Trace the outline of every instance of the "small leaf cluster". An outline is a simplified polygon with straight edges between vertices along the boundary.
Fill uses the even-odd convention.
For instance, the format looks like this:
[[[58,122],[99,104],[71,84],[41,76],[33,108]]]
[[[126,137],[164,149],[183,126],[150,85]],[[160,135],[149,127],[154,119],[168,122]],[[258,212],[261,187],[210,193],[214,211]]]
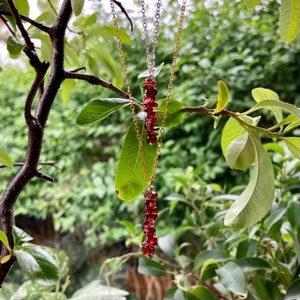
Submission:
[[[9,254],[3,257],[0,263],[3,264],[7,263],[11,259],[17,259],[19,265],[22,270],[27,277],[34,282],[41,285],[48,286],[52,286],[56,284],[60,277],[59,272],[59,268],[57,263],[49,253],[40,247],[32,244],[28,244],[27,242],[31,241],[32,237],[22,230],[17,227],[13,227],[13,236],[14,246],[15,247],[11,248],[6,235],[3,231],[0,231],[0,239],[7,249]]]

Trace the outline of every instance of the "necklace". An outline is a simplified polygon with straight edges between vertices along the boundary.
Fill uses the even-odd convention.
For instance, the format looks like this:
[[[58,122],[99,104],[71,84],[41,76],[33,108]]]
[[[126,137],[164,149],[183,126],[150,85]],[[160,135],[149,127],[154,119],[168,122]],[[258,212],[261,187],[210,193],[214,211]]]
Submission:
[[[145,206],[144,213],[145,217],[144,224],[144,232],[145,238],[141,248],[144,256],[150,258],[155,251],[155,247],[157,243],[155,224],[158,214],[158,208],[156,207],[157,193],[153,191],[153,183],[155,179],[158,166],[159,158],[162,146],[163,137],[170,98],[173,84],[177,58],[179,50],[181,35],[183,27],[184,15],[187,0],[183,0],[180,12],[180,16],[172,62],[169,82],[166,96],[166,100],[161,122],[160,127],[156,126],[158,113],[154,110],[158,105],[154,98],[157,96],[156,83],[154,80],[155,64],[155,51],[157,43],[158,31],[160,16],[161,0],[157,0],[154,25],[154,32],[152,46],[152,51],[150,51],[149,38],[146,16],[145,1],[141,0],[141,5],[143,28],[145,43],[146,56],[149,75],[144,84],[144,112],[146,113],[145,122],[145,127],[147,134],[146,141],[150,144],[156,144],[157,147],[154,166],[154,170],[151,177],[146,163],[143,148],[142,136],[139,129],[139,125],[135,108],[135,104],[133,99],[128,77],[124,54],[119,32],[116,12],[114,6],[114,0],[110,0],[111,9],[122,68],[124,78],[136,133],[145,177],[148,181],[147,190],[145,194]],[[159,135],[157,132],[159,129]]]

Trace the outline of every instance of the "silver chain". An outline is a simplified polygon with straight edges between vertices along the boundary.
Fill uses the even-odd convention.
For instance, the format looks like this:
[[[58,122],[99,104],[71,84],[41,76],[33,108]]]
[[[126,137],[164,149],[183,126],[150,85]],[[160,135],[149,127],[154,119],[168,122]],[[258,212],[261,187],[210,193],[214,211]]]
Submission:
[[[143,30],[145,42],[145,46],[147,62],[147,66],[149,71],[150,78],[154,76],[155,62],[155,55],[158,38],[158,31],[160,19],[161,1],[162,0],[158,0],[156,4],[156,9],[154,19],[154,28],[153,32],[152,49],[150,53],[150,43],[149,34],[147,26],[146,8],[145,1],[146,0],[141,0],[141,9],[143,26]]]

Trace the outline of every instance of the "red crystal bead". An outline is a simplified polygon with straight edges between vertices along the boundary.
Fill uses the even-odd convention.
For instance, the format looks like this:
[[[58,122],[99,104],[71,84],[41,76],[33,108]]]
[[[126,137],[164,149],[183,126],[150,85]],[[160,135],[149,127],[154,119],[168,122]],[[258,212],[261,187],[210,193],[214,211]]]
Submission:
[[[150,77],[145,80],[144,85],[144,110],[146,113],[146,118],[145,127],[147,135],[146,136],[146,142],[150,144],[154,144],[155,143],[157,139],[157,134],[155,131],[159,130],[157,129],[159,128],[154,126],[157,121],[158,113],[152,110],[159,106],[158,105],[158,104],[155,100],[156,94],[157,96],[157,91],[155,87],[156,86],[156,82]]]
[[[144,242],[142,246],[142,251],[144,255],[145,256],[149,258],[151,258],[153,253],[155,252],[155,250],[154,246],[146,244],[146,242]]]
[[[152,246],[156,246],[157,244],[157,240],[156,236],[148,236],[148,237],[146,241],[147,244]]]

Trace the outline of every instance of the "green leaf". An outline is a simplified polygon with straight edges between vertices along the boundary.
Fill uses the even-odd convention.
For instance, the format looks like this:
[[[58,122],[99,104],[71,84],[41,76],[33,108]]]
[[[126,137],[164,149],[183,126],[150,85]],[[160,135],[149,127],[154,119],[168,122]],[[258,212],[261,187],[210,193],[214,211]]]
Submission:
[[[254,162],[255,158],[255,153],[252,141],[248,133],[246,132],[233,141],[228,147],[226,151],[225,156],[226,161],[230,168],[243,170],[249,167]]]
[[[259,270],[264,270],[268,271],[272,269],[272,268],[268,262],[264,259],[257,257],[245,257],[245,258],[238,260],[237,263],[238,264],[240,268],[242,268],[244,272],[251,272]]]
[[[12,167],[14,163],[13,162],[9,155],[5,151],[0,148],[0,164],[1,164],[8,167]]]
[[[296,158],[300,159],[300,137],[281,137],[281,138],[285,143],[289,150]]]
[[[298,298],[300,294],[300,279],[297,279],[291,283],[287,289],[286,296],[285,294],[284,300],[293,300],[298,299]]]
[[[44,250],[40,247],[36,246],[26,246],[14,251],[14,253],[17,258],[18,263],[20,267],[25,274],[31,280],[41,285],[50,286],[56,284],[60,277],[59,274],[59,270],[58,266],[56,262],[49,253]]]
[[[132,222],[130,222],[125,220],[121,220],[118,222],[124,226],[124,227],[128,229],[128,230],[131,234],[132,237],[134,237],[138,234],[137,233],[136,229]]]
[[[287,212],[287,216],[288,220],[293,227],[295,228],[299,228],[300,226],[300,205],[296,202],[291,202],[289,206]]]
[[[33,238],[27,233],[21,229],[15,226],[13,226],[12,231],[13,238],[15,247],[13,248],[15,248],[24,243],[33,240]]]
[[[248,8],[250,9],[254,9],[259,3],[260,5],[261,0],[245,0],[246,3]]]
[[[6,43],[8,52],[9,52],[10,56],[15,58],[19,56],[24,46],[23,44],[13,37],[11,36],[9,36]]]
[[[26,16],[29,16],[30,7],[29,6],[28,0],[14,0],[14,3],[20,14],[22,14]]]
[[[138,196],[146,188],[148,181],[152,174],[156,155],[157,143],[150,145],[146,142],[146,133],[144,127],[144,122],[139,122],[139,129],[142,139],[143,150],[139,148],[137,137],[134,124],[132,123],[128,130],[121,152],[117,169],[116,174],[115,186],[118,197],[123,200],[128,201],[132,200]],[[144,154],[145,161],[148,171],[148,177],[145,173],[144,165],[142,161],[142,150]]]
[[[293,41],[296,37],[299,31],[300,23],[300,1],[298,0],[282,0],[281,3],[280,11],[279,24],[280,35],[282,39],[285,43],[289,43]]]
[[[103,120],[104,119],[114,112],[121,108],[127,106],[125,105],[129,105],[129,101],[125,99],[113,98],[104,98],[100,99],[97,99],[87,104],[87,106],[82,110],[77,118],[76,123],[83,126],[88,125],[92,125]]]
[[[249,135],[252,141],[255,152],[255,160],[254,169],[251,175],[250,181],[246,188],[243,192],[233,204],[227,212],[225,216],[224,225],[237,229],[248,227],[254,224],[264,217],[271,207],[273,202],[275,190],[274,185],[274,175],[272,163],[266,151],[262,145],[256,132],[250,129],[248,129]]]
[[[75,300],[87,300],[85,299],[94,300],[104,299],[117,300],[126,300],[125,296],[130,295],[127,291],[116,288],[109,286],[103,286],[99,280],[94,280],[82,288],[76,291],[70,299]]]
[[[146,275],[155,276],[162,276],[166,274],[166,272],[165,267],[158,262],[152,259],[149,259],[145,257],[140,257],[138,263],[138,273]]]
[[[64,104],[68,104],[70,100],[70,95],[72,90],[74,86],[74,80],[72,79],[65,79],[62,84],[61,97],[62,101]]]
[[[230,118],[226,123],[222,131],[221,144],[222,151],[226,161],[229,166],[234,169],[245,169],[249,167],[254,162],[255,156],[255,152],[250,138],[248,133],[244,127],[240,125],[238,121],[232,118]]]
[[[12,252],[12,250],[9,244],[9,242],[6,234],[1,230],[0,231],[0,240],[5,246],[10,253]]]
[[[222,262],[228,260],[228,256],[225,252],[215,249],[217,250],[206,250],[199,252],[196,256],[194,260],[194,271],[199,269],[200,268],[209,261],[210,261],[210,264],[217,262]]]
[[[230,291],[240,296],[245,297],[247,296],[247,292],[245,284],[245,279],[244,274],[242,270],[236,263],[232,262],[228,262],[222,267],[216,270],[216,272],[222,284]]]
[[[178,125],[183,121],[184,113],[184,105],[180,102],[176,100],[172,99],[171,98],[168,106],[165,127],[173,127]],[[167,99],[159,100],[160,104],[156,111],[159,113],[158,119],[158,123],[161,124],[163,117],[164,112],[166,105],[166,100]]]
[[[192,288],[188,289],[188,293],[189,293],[197,297],[197,299],[214,300],[218,300],[218,298],[217,297],[213,295],[211,291],[202,286],[197,286],[196,288]]]
[[[269,89],[264,88],[260,87],[258,88],[254,88],[251,92],[251,93],[253,97],[256,102],[260,102],[264,100],[274,100],[278,101],[280,100],[278,94],[275,92]]]
[[[253,97],[256,102],[260,102],[266,100],[274,100],[279,101],[279,97],[277,93],[269,89],[258,87],[260,88],[256,88],[251,91]],[[278,122],[281,122],[283,118],[281,109],[273,108],[272,110],[274,113],[275,117]]]
[[[243,113],[245,115],[246,115],[259,109],[267,108],[268,109],[273,110],[274,108],[278,108],[282,110],[286,111],[295,115],[300,121],[300,109],[294,105],[287,103],[279,101],[273,100],[264,100],[259,102],[249,110]]]
[[[217,113],[223,110],[227,105],[229,101],[230,96],[228,88],[226,84],[222,81],[218,81],[218,97],[217,104],[216,108],[215,108],[213,113]]]
[[[84,4],[84,0],[71,0],[71,4],[73,12],[76,17],[80,15],[82,11]]]

